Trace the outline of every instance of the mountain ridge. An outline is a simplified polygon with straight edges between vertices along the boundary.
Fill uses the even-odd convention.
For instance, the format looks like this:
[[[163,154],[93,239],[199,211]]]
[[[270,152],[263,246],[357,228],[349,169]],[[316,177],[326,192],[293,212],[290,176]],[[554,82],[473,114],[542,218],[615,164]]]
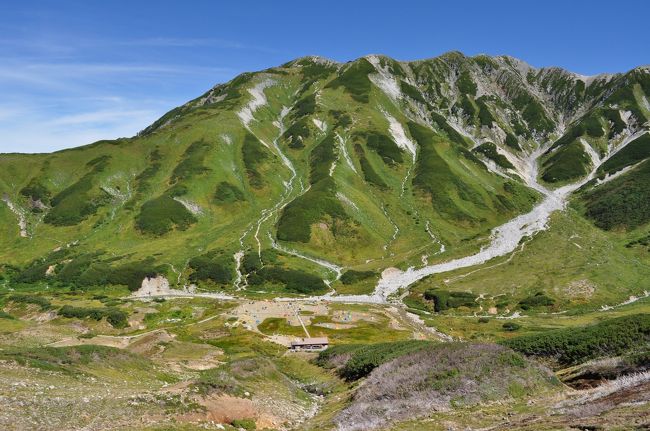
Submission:
[[[539,201],[541,192],[585,179],[605,158],[617,159],[601,169],[572,201],[598,224],[603,216],[601,200],[591,200],[627,179],[641,175],[648,156],[644,142],[649,126],[650,73],[643,66],[622,74],[600,75],[587,79],[558,68],[536,68],[506,56],[466,56],[455,51],[432,59],[404,62],[373,54],[342,64],[316,57],[303,57],[273,68],[245,73],[172,110],[134,136],[46,154],[2,154],[0,160],[6,174],[0,175],[0,191],[6,204],[0,215],[5,222],[1,259],[19,267],[17,278],[32,270],[37,280],[84,285],[118,283],[106,273],[148,261],[134,277],[159,273],[172,277],[166,265],[182,269],[176,275],[180,283],[203,283],[210,288],[241,288],[249,282],[284,294],[294,278],[316,276],[326,283],[308,282],[317,294],[333,283],[341,293],[350,289],[339,281],[344,269],[371,273],[374,281],[387,266],[405,269],[431,258],[447,260],[469,254],[485,245],[485,237],[494,228],[531,209]],[[644,191],[636,191],[633,196],[617,200],[618,210],[637,213],[635,229],[647,225],[645,210],[636,203]],[[75,244],[63,258],[51,256],[57,244]],[[358,292],[368,292],[370,281],[358,282]],[[627,222],[617,219],[612,228],[625,228]],[[29,251],[20,245],[23,240],[32,241]],[[66,266],[81,259],[75,271]]]

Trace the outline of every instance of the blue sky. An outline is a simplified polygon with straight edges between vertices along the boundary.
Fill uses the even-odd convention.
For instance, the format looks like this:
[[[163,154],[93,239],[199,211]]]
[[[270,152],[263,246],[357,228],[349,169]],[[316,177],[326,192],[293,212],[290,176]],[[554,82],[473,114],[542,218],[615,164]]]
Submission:
[[[227,81],[241,72],[271,67],[303,55],[316,54],[344,62],[374,52],[405,60],[432,57],[453,49],[469,54],[508,54],[522,59],[535,66],[560,66],[585,75],[624,71],[650,62],[650,46],[647,33],[650,1],[450,1],[331,1],[325,2],[293,1],[120,1],[55,1],[3,0],[0,6],[0,152],[43,152],[86,144],[101,139],[133,135],[167,111],[199,95],[217,83]]]

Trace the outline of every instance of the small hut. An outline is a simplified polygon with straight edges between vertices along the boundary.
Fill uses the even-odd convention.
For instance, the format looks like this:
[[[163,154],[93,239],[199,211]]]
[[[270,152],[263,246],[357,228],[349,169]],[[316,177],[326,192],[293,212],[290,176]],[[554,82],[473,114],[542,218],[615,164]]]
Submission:
[[[321,351],[325,349],[329,346],[329,342],[327,337],[315,337],[313,338],[303,338],[297,341],[292,341],[290,347],[290,351]]]

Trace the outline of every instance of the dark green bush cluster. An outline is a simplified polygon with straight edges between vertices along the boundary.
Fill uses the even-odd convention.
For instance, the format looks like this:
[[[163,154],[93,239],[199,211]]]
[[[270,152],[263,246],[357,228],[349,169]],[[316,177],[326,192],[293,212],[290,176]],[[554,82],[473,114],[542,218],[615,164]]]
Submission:
[[[506,157],[498,152],[494,143],[490,142],[484,142],[473,150],[482,154],[486,157],[494,161],[498,165],[506,169],[514,169],[514,167]]]
[[[336,66],[332,65],[315,62],[308,59],[305,59],[295,63],[301,65],[301,71],[305,80],[312,81],[316,81],[320,80],[325,79],[332,73],[336,70]]]
[[[209,143],[203,140],[200,140],[192,143],[185,151],[179,164],[177,165],[172,173],[171,182],[175,183],[188,180],[209,170],[203,164],[204,160],[208,153],[211,147]]]
[[[463,70],[460,74],[456,82],[457,87],[461,94],[475,96],[477,91],[477,85],[473,81],[470,74],[467,70]]]
[[[593,220],[596,226],[606,230],[618,228],[634,229],[650,221],[650,179],[650,161],[645,161],[635,169],[624,175],[582,194],[580,198],[586,207],[586,216]]]
[[[35,261],[14,277],[13,280],[18,283],[24,283],[26,284],[35,283],[42,280],[45,280],[46,276],[46,272],[50,265],[49,262]]]
[[[15,320],[15,317],[1,310],[0,311],[0,319],[13,320]]]
[[[276,250],[272,249],[266,249],[261,251],[261,256],[256,252],[247,252],[244,256],[242,260],[242,267],[245,273],[251,273],[256,271],[261,268],[265,265],[269,265],[276,264],[278,260]]]
[[[365,140],[367,144],[367,147],[377,152],[385,163],[392,165],[403,162],[402,152],[393,140],[384,134],[376,132],[357,132],[354,136]]]
[[[558,139],[554,142],[552,146],[546,151],[545,155],[547,155],[554,151],[555,149],[569,144],[577,140],[581,136],[583,135],[584,131],[581,127],[577,125],[573,125]]]
[[[464,138],[457,130],[450,126],[446,119],[441,115],[432,111],[431,116],[433,121],[438,127],[438,129],[445,133],[449,140],[462,146],[467,146],[467,143]],[[415,137],[413,133],[414,125],[419,127],[424,130],[428,130],[427,129],[414,123],[409,123],[409,129],[411,132],[411,136]],[[423,133],[421,130],[418,135],[422,137]]]
[[[288,146],[293,149],[301,149],[305,147],[304,142],[311,134],[308,118],[301,118],[291,124],[289,128],[283,133],[282,138],[284,141],[288,142]]]
[[[27,185],[20,190],[20,194],[26,198],[30,198],[34,200],[39,200],[47,205],[50,201],[51,194],[47,188],[41,183],[39,178],[33,177]]]
[[[277,231],[277,238],[284,241],[309,242],[311,234],[311,225],[329,217],[333,220],[346,220],[348,217],[340,202],[335,196],[336,188],[333,180],[329,177],[312,186],[310,190],[297,198],[285,207],[278,222]]]
[[[234,263],[231,256],[226,255],[221,251],[212,251],[205,254],[190,259],[188,265],[193,271],[189,278],[191,282],[207,281],[211,281],[217,284],[225,285],[232,282],[234,274]]]
[[[342,86],[350,95],[355,101],[363,103],[368,103],[369,99],[369,95],[371,88],[371,83],[368,77],[369,74],[376,72],[374,66],[367,60],[362,58],[354,62],[343,71],[339,76],[328,83],[325,88],[331,88],[335,89]]]
[[[129,290],[134,291],[140,288],[143,280],[147,277],[152,278],[163,272],[161,267],[155,266],[153,258],[148,258],[143,260],[124,263],[120,265],[114,265],[106,269],[105,276],[106,284],[119,285],[127,286]],[[84,279],[90,285],[101,285],[96,283],[102,279],[91,280],[86,273]]]
[[[453,292],[439,289],[425,290],[424,296],[425,300],[434,301],[434,311],[439,312],[452,308],[457,308],[463,306],[468,307],[472,307],[476,305],[475,299],[476,301],[477,296],[468,292]]]
[[[260,171],[261,166],[268,157],[268,153],[258,139],[250,133],[246,132],[242,147],[242,155],[245,169],[251,186],[258,189],[264,186]]]
[[[397,341],[399,342],[358,345],[344,345],[331,347],[320,353],[316,361],[320,366],[327,366],[330,360],[339,355],[350,356],[343,367],[338,370],[339,375],[349,381],[357,380],[367,376],[377,367],[395,358],[435,346],[433,342],[418,340]]]
[[[502,327],[505,331],[513,332],[519,330],[521,327],[522,326],[514,322],[507,322],[503,324]]]
[[[581,126],[586,134],[592,137],[596,138],[604,136],[604,131],[601,123],[598,117],[594,115],[590,115],[585,117],[581,123]]]
[[[513,104],[517,109],[521,111],[523,119],[526,121],[530,128],[543,133],[547,133],[553,131],[553,123],[548,117],[541,104],[529,94],[525,91],[522,90],[513,100]]]
[[[329,113],[333,118],[335,122],[335,127],[345,129],[352,124],[352,120],[349,114],[342,111],[336,110],[330,110]]]
[[[621,118],[619,110],[615,109],[606,109],[601,112],[606,119],[606,120],[611,123],[610,131],[608,136],[610,139],[616,135],[621,133],[626,128],[626,124]]]
[[[51,201],[52,208],[47,214],[44,219],[46,223],[57,226],[72,226],[84,220],[89,216],[95,214],[98,208],[103,205],[108,201],[108,197],[104,194],[93,193],[95,183],[97,174],[101,173],[107,166],[111,156],[102,156],[88,162],[87,166],[91,168],[90,171],[83,176],[77,181],[53,197]]]
[[[467,95],[463,95],[460,100],[460,107],[467,116],[473,118],[476,116],[477,110],[474,105],[470,99]]]
[[[447,163],[437,152],[435,145],[437,138],[431,131],[416,123],[410,122],[408,124],[411,135],[418,144],[420,151],[415,170],[413,181],[414,186],[430,195],[435,210],[451,219],[466,220],[474,218],[456,205],[452,198],[454,190],[461,196],[474,203],[485,206],[480,196],[475,193],[452,171]]]
[[[304,294],[316,294],[325,292],[327,288],[323,280],[316,276],[311,274],[296,270],[283,268],[279,266],[265,266],[249,276],[248,280],[250,285],[262,285],[267,282],[272,283],[284,284],[287,291]]]
[[[630,248],[636,246],[641,246],[648,247],[648,251],[650,251],[650,234],[647,234],[635,240],[628,242],[625,246],[626,248]]]
[[[599,171],[604,172],[613,173],[627,166],[632,165],[644,159],[650,158],[650,133],[645,133],[630,143],[607,160],[599,169]]]
[[[554,300],[546,295],[542,292],[539,292],[534,295],[525,298],[519,301],[519,305],[523,310],[527,310],[532,308],[541,307],[547,307],[552,306],[556,303]]]
[[[106,317],[107,322],[116,328],[124,328],[128,326],[128,314],[125,312],[116,308],[106,307],[108,308],[96,308],[76,307],[68,305],[63,305],[57,312],[58,315],[68,318],[76,318],[80,319],[89,318],[98,321]]]
[[[565,181],[581,177],[588,173],[591,160],[585,151],[583,146],[577,139],[572,142],[560,148],[549,158],[541,164],[544,169],[542,176],[543,180],[550,183]]]
[[[309,160],[310,172],[310,182],[313,186],[329,177],[329,170],[332,163],[336,160],[335,143],[333,135],[329,134],[316,146],[312,149]]]
[[[251,418],[249,419],[236,419],[231,422],[232,426],[238,429],[243,429],[247,431],[252,431],[257,429],[256,427],[256,423],[255,419]]]
[[[516,136],[510,133],[507,133],[505,140],[505,144],[510,147],[516,150],[520,151],[521,149],[520,144],[519,146],[518,140]]]
[[[306,116],[313,115],[316,110],[316,95],[317,94],[313,93],[298,100],[294,106],[292,110],[291,115],[294,119],[299,119]]]
[[[404,80],[400,81],[400,86],[402,93],[414,100],[423,104],[427,104],[427,102],[420,91],[415,87]]]
[[[218,203],[232,203],[245,200],[244,194],[239,188],[232,184],[225,181],[221,181],[217,186],[215,194],[215,201]]]
[[[100,253],[74,255],[67,263],[60,263],[56,274],[49,276],[44,275],[48,265],[58,263],[62,258],[54,254],[45,259],[45,263],[33,263],[16,277],[15,281],[21,283],[32,283],[44,280],[69,286],[82,288],[95,286],[114,285],[123,285],[134,291],[141,287],[142,280],[146,277],[153,277],[162,272],[162,268],[156,267],[153,258],[119,264],[114,263],[115,258],[102,261]]]
[[[372,165],[367,158],[365,152],[360,144],[355,144],[354,149],[360,164],[361,168],[364,178],[369,184],[373,184],[381,189],[384,189],[388,187],[386,183],[380,175],[376,171]]]
[[[348,270],[341,276],[340,280],[343,284],[348,285],[356,283],[367,279],[376,276],[376,273],[373,271],[364,271]]]
[[[149,155],[149,160],[146,168],[135,177],[136,186],[135,184],[135,195],[126,203],[124,207],[129,210],[133,210],[137,202],[141,200],[146,193],[151,189],[151,179],[161,170],[161,162],[162,156],[157,146]]]
[[[311,233],[311,225],[327,218],[333,221],[340,220],[347,220],[348,216],[336,195],[336,186],[333,179],[329,175],[329,169],[336,156],[334,152],[335,145],[333,135],[329,135],[315,147],[310,155],[310,182],[312,186],[307,192],[290,202],[284,209],[278,222],[277,233],[278,239],[286,241],[309,242]]]
[[[483,98],[478,98],[476,102],[479,108],[478,114],[480,123],[482,126],[486,126],[491,127],[496,120],[492,114],[489,108],[485,102]]]
[[[198,221],[195,216],[169,194],[164,194],[143,204],[139,213],[136,217],[135,223],[138,230],[144,233],[159,236],[167,233],[174,229],[185,230]]]
[[[585,362],[596,358],[610,356],[617,356],[632,350],[647,348],[650,341],[650,314],[637,314],[607,320],[585,327],[558,329],[532,335],[527,335],[503,341],[502,344],[527,355],[556,358],[561,365],[572,365]]]
[[[8,300],[15,303],[32,304],[38,305],[41,309],[43,311],[50,309],[51,305],[50,301],[46,298],[40,296],[25,294],[15,294],[9,296]]]

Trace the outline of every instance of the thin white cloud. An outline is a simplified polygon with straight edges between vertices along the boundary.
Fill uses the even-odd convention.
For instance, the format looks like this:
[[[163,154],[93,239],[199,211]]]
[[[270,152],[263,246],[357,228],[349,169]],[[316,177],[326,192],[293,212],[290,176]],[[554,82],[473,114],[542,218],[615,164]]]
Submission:
[[[55,119],[40,121],[33,117],[28,117],[30,121],[0,123],[2,134],[0,138],[0,152],[22,152],[26,153],[49,152],[88,144],[98,140],[132,136],[159,117],[164,110],[144,109],[120,111],[100,111],[81,114],[64,116]]]
[[[109,40],[105,39],[81,38],[60,39],[56,41],[49,39],[0,39],[0,48],[11,49],[30,50],[54,55],[71,54],[77,51],[92,49],[99,49],[129,47],[197,48],[204,47],[220,48],[234,50],[244,50],[261,52],[273,54],[278,54],[278,50],[259,45],[249,44],[231,40],[218,38],[185,38],[160,36],[146,38]]]

